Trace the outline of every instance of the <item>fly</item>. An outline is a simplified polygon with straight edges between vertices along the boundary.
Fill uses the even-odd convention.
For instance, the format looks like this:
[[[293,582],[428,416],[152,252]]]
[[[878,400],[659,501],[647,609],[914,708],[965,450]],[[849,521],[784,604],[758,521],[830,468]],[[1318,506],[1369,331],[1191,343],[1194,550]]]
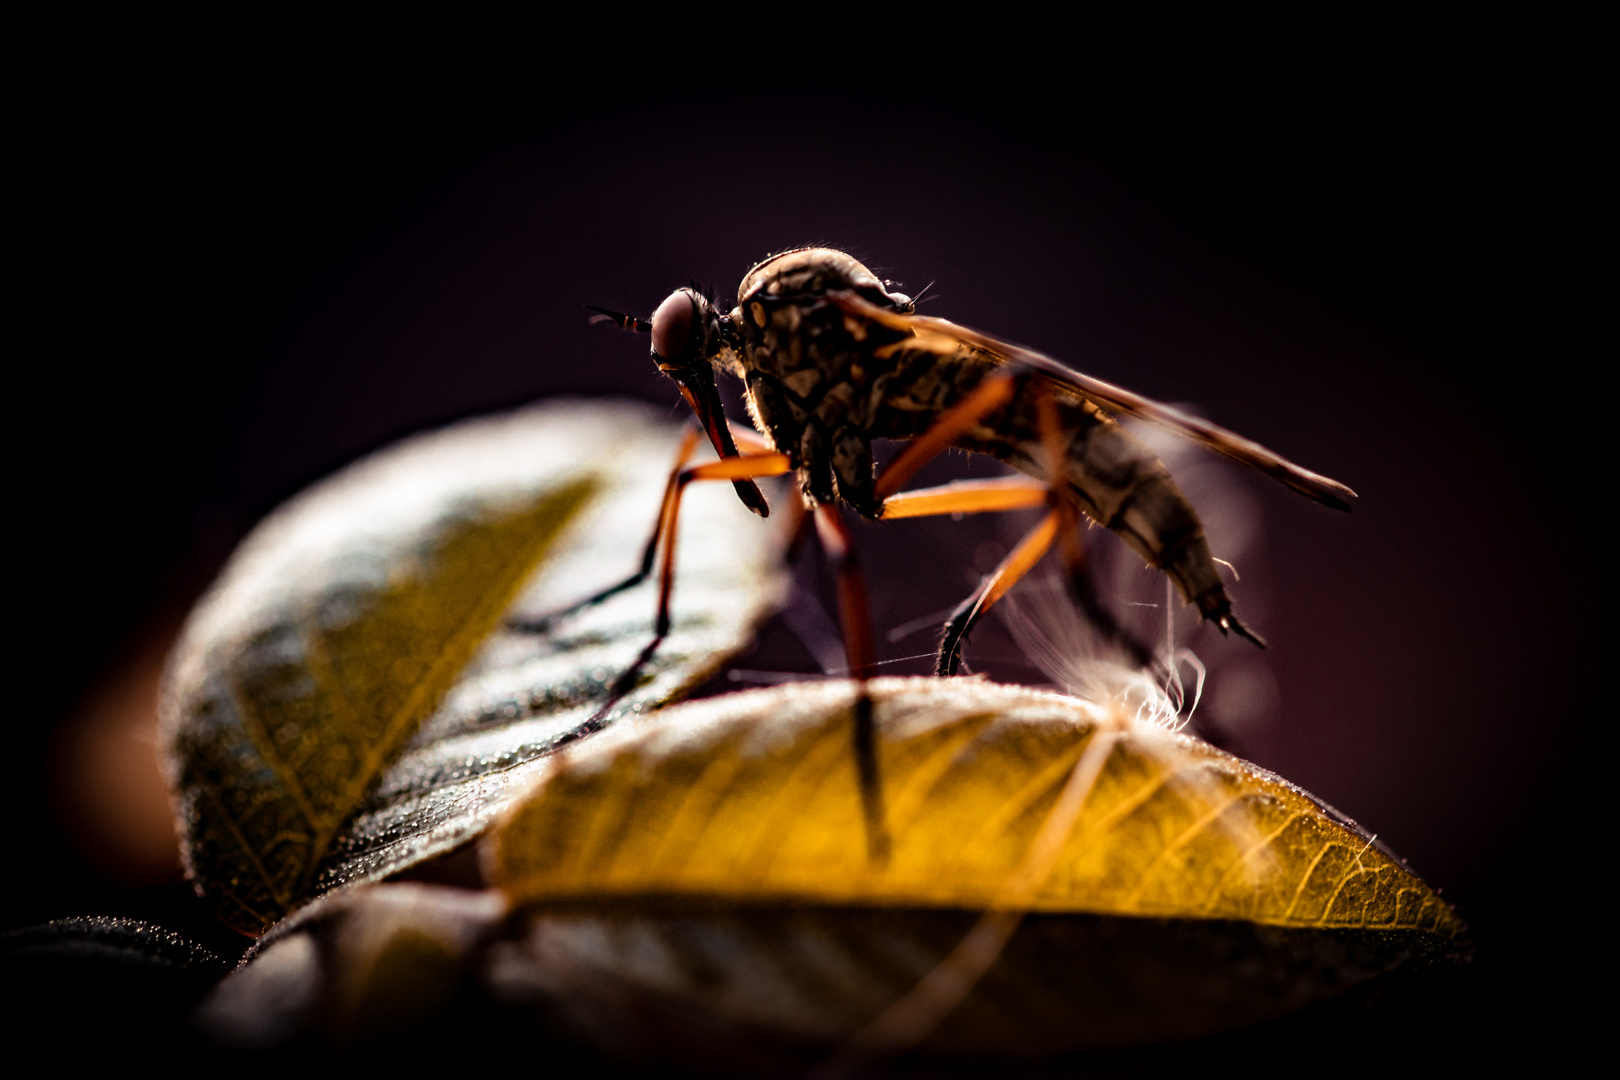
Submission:
[[[1157,456],[1115,419],[1124,416],[1158,425],[1252,467],[1325,506],[1348,511],[1354,492],[1223,428],[1066,367],[1048,357],[938,318],[917,315],[913,301],[845,252],[811,246],[770,256],[746,273],[729,314],[696,289],[677,289],[646,320],[594,308],[623,327],[652,335],[652,359],[676,384],[721,460],[688,467],[699,436],[693,431],[684,443],[639,570],[628,579],[545,620],[546,624],[641,582],[651,575],[660,547],[660,597],[654,639],[613,685],[599,717],[633,686],[669,630],[676,523],[685,486],[699,480],[730,480],[746,506],[764,518],[770,510],[755,480],[794,472],[816,530],[836,569],[844,644],[851,674],[864,683],[875,659],[861,573],[840,504],[871,520],[1045,507],[1046,515],[945,621],[935,667],[940,677],[958,674],[962,641],[978,620],[1055,545],[1063,556],[1069,593],[1091,622],[1146,668],[1157,662],[1151,651],[1124,631],[1097,598],[1085,570],[1081,516],[1114,532],[1221,631],[1264,645],[1235,615],[1197,514]],[[887,851],[869,697],[857,696],[854,737],[871,854],[881,859]],[[949,447],[991,455],[1025,475],[901,491],[918,470]],[[718,369],[741,379],[754,432],[732,428],[723,412],[714,377]],[[880,474],[872,458],[875,438],[909,444]]]

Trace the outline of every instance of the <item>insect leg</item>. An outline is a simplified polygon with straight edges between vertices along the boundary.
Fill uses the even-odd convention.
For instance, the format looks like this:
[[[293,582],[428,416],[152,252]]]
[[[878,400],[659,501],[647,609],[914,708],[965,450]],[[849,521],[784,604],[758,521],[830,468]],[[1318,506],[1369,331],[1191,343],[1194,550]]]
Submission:
[[[875,495],[880,503],[897,493],[902,485],[984,416],[1010,401],[1016,392],[1020,376],[1015,373],[998,372],[987,377],[963,399],[943,412],[932,426],[908,444],[905,450],[884,471],[875,484]]]
[[[943,677],[957,674],[960,664],[960,648],[963,640],[982,615],[1037,563],[1050,547],[1057,536],[1061,514],[1055,508],[1032,530],[1019,543],[994,571],[985,577],[978,588],[954,610],[946,623],[936,662],[936,675]]]
[[[1072,499],[1064,497],[1056,482],[1063,472],[1062,465],[1065,455],[1062,429],[1056,405],[1050,394],[1038,390],[1036,398],[1038,420],[1042,444],[1048,465],[1048,475],[1053,478],[1052,501],[1059,518],[1058,531],[1068,593],[1090,622],[1130,656],[1138,667],[1144,669],[1154,667],[1157,661],[1153,651],[1122,627],[1114,616],[1099,600],[1085,561],[1085,547],[1079,510]]]
[[[894,500],[902,484],[981,419],[1013,399],[1026,375],[1013,369],[990,374],[962,400],[947,409],[890,464],[876,482],[875,493],[887,517],[892,502],[896,516],[915,516],[926,513],[969,512],[975,509],[1008,509],[1036,504],[1026,485],[998,489],[993,485],[973,491],[988,498],[990,503],[976,507],[965,489],[959,489],[964,500],[956,505],[943,489]],[[1037,562],[1055,537],[1056,519],[1050,514],[949,618],[936,663],[936,675],[954,675],[960,666],[960,641],[985,610]],[[1041,501],[1056,500],[1051,492],[1042,492]],[[998,499],[1009,500],[1006,505],[995,505]]]
[[[1044,506],[1048,501],[1048,485],[1020,476],[980,480],[958,481],[931,488],[914,490],[891,496],[883,504],[883,520],[950,514],[993,512]]]
[[[706,480],[748,480],[781,475],[792,470],[791,462],[787,455],[773,452],[729,457],[713,462],[678,470],[668,491],[658,531],[664,535],[663,556],[660,567],[660,590],[654,637],[633,662],[611,685],[605,702],[587,723],[594,724],[603,719],[612,707],[634,687],[642,672],[670,630],[676,544],[676,530],[683,493],[690,483]]]
[[[766,439],[757,432],[734,423],[727,423],[734,441],[740,451],[750,454],[773,452],[774,448]]]
[[[959,483],[889,496],[883,504],[884,519],[942,514],[1007,510],[1047,504],[1053,511],[948,619],[936,664],[936,675],[955,675],[960,668],[960,643],[980,617],[1038,561],[1055,538],[1061,538],[1071,596],[1094,625],[1126,651],[1140,667],[1150,667],[1156,662],[1151,650],[1124,631],[1098,600],[1085,568],[1079,512],[1055,479],[1062,476],[1062,433],[1056,409],[1049,395],[1036,390],[1043,447],[1048,460],[1048,475],[1055,478],[1044,486],[1021,478]],[[953,419],[949,413],[912,446],[930,439],[923,452],[933,454],[982,413],[977,412],[985,401],[996,402],[999,388],[991,388],[980,402],[964,401],[975,406]],[[1013,376],[1000,381],[1010,387]]]
[[[1066,506],[1048,486],[1018,476],[981,481],[964,481],[890,496],[883,504],[883,519],[962,513],[991,512],[1046,506],[1055,507],[954,612],[948,620],[936,663],[936,675],[955,675],[960,667],[960,643],[982,615],[1039,561],[1061,531]]]
[[[848,529],[834,507],[818,504],[813,513],[819,539],[832,564],[838,581],[839,605],[847,662],[852,676],[859,682],[854,708],[854,744],[858,780],[866,825],[869,858],[878,864],[887,860],[890,844],[884,817],[876,748],[875,718],[866,680],[875,660],[865,583]]]
[[[565,608],[536,617],[509,619],[506,624],[507,629],[521,633],[547,633],[560,621],[638,585],[652,573],[658,546],[670,519],[669,510],[683,470],[696,448],[703,433],[697,427],[687,426],[670,473],[654,528],[644,548],[639,568],[627,578]]]

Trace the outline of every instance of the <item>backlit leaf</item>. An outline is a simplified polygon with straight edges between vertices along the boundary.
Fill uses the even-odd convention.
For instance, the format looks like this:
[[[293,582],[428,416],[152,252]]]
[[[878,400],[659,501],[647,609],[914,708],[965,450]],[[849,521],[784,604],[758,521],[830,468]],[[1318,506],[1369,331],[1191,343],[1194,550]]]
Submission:
[[[550,995],[592,1012],[592,1023],[630,1041],[649,1012],[781,1045],[830,1053],[932,973],[988,908],[1033,913],[948,1023],[919,1035],[935,1053],[1028,1056],[1191,1038],[1273,1017],[1419,958],[1458,951],[1464,926],[1432,890],[1354,824],[1288,782],[1194,739],[1070,697],[970,680],[875,681],[883,797],[894,851],[885,863],[869,858],[851,746],[851,684],[802,684],[696,702],[549,759],[541,785],[485,841],[486,874],[531,913],[527,952]],[[1092,741],[1107,751],[1076,815],[1059,830],[1055,857],[1010,904],[1009,892]]]
[[[894,853],[885,863],[868,859],[851,750],[849,683],[799,684],[694,703],[665,715],[664,723],[621,732],[549,763],[545,784],[492,836],[492,876],[520,901],[658,893],[743,899],[979,908],[990,906],[1020,861],[1097,725],[1102,710],[1069,697],[975,681],[885,680],[874,683],[882,734],[878,756]],[[1143,725],[1129,732],[1111,754],[1053,872],[1026,905],[1032,910],[1236,919],[1282,926],[1405,928],[1456,937],[1461,927],[1435,893],[1347,821],[1287,782],[1192,738]]]
[[[377,879],[460,845],[487,826],[535,760],[578,735],[606,689],[649,639],[655,600],[649,583],[542,634],[497,632],[508,614],[544,615],[624,576],[636,565],[672,459],[679,429],[634,406],[567,402],[463,424],[386,449],[299,496],[254,531],[194,613],[171,660],[162,709],[188,873],[229,923],[255,933],[302,900],[348,882]],[[673,633],[642,684],[605,719],[608,723],[667,701],[709,674],[775,600],[771,531],[742,509],[728,489],[695,490],[684,529]]]

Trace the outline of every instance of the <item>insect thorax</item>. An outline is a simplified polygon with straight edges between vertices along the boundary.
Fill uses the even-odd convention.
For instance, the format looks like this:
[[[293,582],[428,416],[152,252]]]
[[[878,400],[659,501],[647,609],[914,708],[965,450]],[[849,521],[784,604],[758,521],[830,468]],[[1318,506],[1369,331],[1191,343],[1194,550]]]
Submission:
[[[901,346],[908,333],[848,313],[828,296],[830,290],[854,291],[855,282],[817,266],[798,265],[788,273],[761,281],[752,274],[732,316],[737,342],[735,372],[745,380],[751,417],[777,448],[793,457],[804,492],[820,502],[843,501],[865,515],[875,516],[871,442],[874,437],[908,438],[922,431],[938,409],[939,395],[916,401],[918,422],[902,424],[903,431],[889,431],[890,403],[927,388],[896,377],[905,366]],[[926,382],[940,381],[935,369]]]
[[[869,270],[844,253],[809,248],[770,259],[744,278],[738,305],[731,315],[736,347],[727,365],[745,381],[751,418],[779,450],[793,457],[804,492],[820,502],[842,501],[869,517],[879,512],[873,492],[872,439],[910,439],[927,430],[941,412],[970,392],[996,365],[966,345],[953,355],[906,347],[909,333],[845,310],[828,294],[840,290],[896,309],[910,300],[889,292]],[[1015,437],[994,448],[974,446],[1005,458],[1020,440]],[[989,419],[991,433],[1018,435],[1001,418]]]

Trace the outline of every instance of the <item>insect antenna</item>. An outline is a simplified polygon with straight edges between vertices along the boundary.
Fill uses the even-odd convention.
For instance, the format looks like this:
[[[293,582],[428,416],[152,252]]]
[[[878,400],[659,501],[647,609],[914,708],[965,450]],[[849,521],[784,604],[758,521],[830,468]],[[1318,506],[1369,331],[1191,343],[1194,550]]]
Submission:
[[[651,333],[652,325],[649,321],[633,316],[593,305],[582,305],[588,310],[596,313],[588,321],[593,324],[610,321],[622,328],[639,333]]]

